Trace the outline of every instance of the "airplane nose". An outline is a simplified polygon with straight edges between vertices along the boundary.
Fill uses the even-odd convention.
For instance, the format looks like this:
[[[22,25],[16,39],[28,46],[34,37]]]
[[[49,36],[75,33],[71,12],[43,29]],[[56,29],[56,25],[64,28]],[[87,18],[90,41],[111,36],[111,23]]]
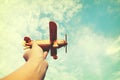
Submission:
[[[64,41],[64,44],[67,45],[67,43],[68,42]]]

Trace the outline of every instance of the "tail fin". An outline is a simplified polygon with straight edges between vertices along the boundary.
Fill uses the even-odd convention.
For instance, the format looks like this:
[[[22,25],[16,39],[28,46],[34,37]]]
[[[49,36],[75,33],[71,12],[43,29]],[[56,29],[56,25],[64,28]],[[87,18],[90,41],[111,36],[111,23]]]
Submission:
[[[31,41],[30,37],[24,37],[24,41],[27,43],[31,42]]]

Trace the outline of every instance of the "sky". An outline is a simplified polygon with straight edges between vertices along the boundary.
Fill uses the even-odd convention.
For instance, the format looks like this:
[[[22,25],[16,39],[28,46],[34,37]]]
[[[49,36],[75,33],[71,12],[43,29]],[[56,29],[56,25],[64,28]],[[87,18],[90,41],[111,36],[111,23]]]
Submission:
[[[0,0],[0,76],[1,78],[9,74],[17,69],[24,64],[25,64],[25,62],[22,56],[24,53],[22,43],[24,36],[29,36],[34,40],[38,39],[42,40],[45,39],[49,39],[49,21],[54,21],[57,23],[58,29],[58,39],[64,39],[64,34],[67,34],[68,40],[68,51],[66,55],[64,47],[57,50],[58,52],[58,57],[60,57],[56,60],[53,60],[51,56],[49,55],[48,54],[47,60],[49,64],[49,67],[46,75],[45,80],[120,80],[120,21],[120,0],[44,0]]]

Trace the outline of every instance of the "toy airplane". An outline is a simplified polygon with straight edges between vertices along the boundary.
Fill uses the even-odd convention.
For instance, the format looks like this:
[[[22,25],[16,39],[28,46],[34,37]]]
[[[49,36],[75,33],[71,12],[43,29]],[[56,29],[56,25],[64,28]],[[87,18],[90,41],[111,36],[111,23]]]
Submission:
[[[50,20],[49,25],[50,39],[51,40],[33,40],[45,51],[49,51],[50,49],[51,53],[51,56],[53,56],[53,59],[57,59],[58,58],[57,55],[57,48],[62,48],[60,47],[66,46],[66,51],[67,53],[67,35],[65,35],[65,38],[66,40],[57,40],[57,26],[55,22],[51,21]],[[27,48],[31,48],[32,46],[31,47],[31,42],[32,40],[28,37],[24,37],[24,41],[25,41],[24,45],[25,49]]]

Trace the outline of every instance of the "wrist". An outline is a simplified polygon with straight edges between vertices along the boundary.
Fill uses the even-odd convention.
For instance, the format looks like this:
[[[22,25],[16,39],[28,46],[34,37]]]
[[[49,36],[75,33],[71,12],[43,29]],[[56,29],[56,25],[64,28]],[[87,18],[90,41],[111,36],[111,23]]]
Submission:
[[[29,58],[27,62],[33,61],[38,62],[44,61],[43,57],[31,57],[33,58]]]

